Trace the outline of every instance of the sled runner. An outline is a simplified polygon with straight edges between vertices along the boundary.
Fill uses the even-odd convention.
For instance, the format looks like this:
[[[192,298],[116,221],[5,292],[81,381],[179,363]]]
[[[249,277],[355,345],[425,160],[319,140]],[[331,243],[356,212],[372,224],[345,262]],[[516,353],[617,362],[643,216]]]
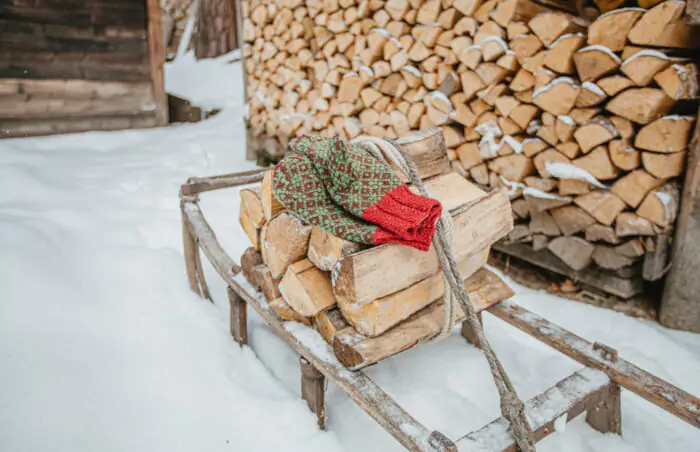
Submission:
[[[199,195],[205,192],[261,182],[265,169],[204,178],[190,178],[180,190],[185,261],[190,288],[201,297],[212,299],[202,271],[200,249],[227,285],[230,308],[230,330],[235,341],[242,346],[247,344],[247,307],[253,308],[283,340],[299,354],[302,374],[301,391],[310,408],[317,415],[320,428],[325,427],[325,389],[328,379],[342,390],[409,451],[516,451],[517,447],[510,431],[510,423],[504,418],[497,419],[481,428],[458,438],[449,438],[438,431],[432,431],[421,424],[402,408],[362,371],[348,369],[337,359],[331,347],[313,330],[297,322],[280,319],[263,294],[257,291],[243,275],[240,267],[222,248],[198,204]],[[700,427],[700,399],[645,371],[620,357],[614,349],[599,343],[592,343],[556,325],[509,300],[503,300],[486,309],[489,313],[514,326],[585,366],[549,389],[526,402],[526,412],[536,441],[554,432],[554,422],[565,415],[567,422],[586,411],[586,421],[599,432],[621,434],[620,388],[624,387],[695,427]],[[461,332],[467,340],[474,343],[473,332],[465,322]]]

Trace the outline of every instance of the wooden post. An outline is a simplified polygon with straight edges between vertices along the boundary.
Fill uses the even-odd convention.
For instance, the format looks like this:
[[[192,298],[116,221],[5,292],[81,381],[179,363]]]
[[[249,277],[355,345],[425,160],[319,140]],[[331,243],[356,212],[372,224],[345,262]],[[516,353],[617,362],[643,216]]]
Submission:
[[[671,267],[667,277],[660,312],[660,323],[666,327],[700,333],[700,278],[698,278],[698,269],[700,269],[700,128],[696,122],[695,133],[688,154],[688,163],[673,245]]]
[[[230,287],[228,287],[228,292],[230,307],[230,331],[232,336],[237,343],[242,346],[248,344],[247,339],[247,303]]]
[[[321,430],[325,430],[326,417],[325,412],[325,388],[326,384],[324,375],[320,372],[307,360],[303,357],[300,357],[301,371],[301,393],[302,397],[307,403],[311,411],[317,415],[318,425]]]
[[[471,344],[478,348],[479,346],[475,331],[473,329],[466,319],[462,324],[461,333],[464,338]],[[482,315],[480,311],[477,315],[479,321],[483,326]]]
[[[168,103],[164,83],[164,77],[165,47],[163,42],[162,21],[162,11],[159,0],[147,0],[148,29],[148,43],[150,56],[152,85],[155,108],[156,125],[160,126],[164,126],[168,124]]]
[[[190,289],[198,295],[203,296],[199,286],[197,272],[197,262],[196,257],[199,252],[197,245],[193,236],[189,229],[188,220],[183,210],[182,217],[183,249],[184,253],[186,271]]]
[[[611,384],[607,389],[606,394],[602,401],[597,405],[588,410],[586,420],[589,425],[596,430],[602,433],[613,433],[618,435],[622,435],[621,420],[621,391],[618,385]]]

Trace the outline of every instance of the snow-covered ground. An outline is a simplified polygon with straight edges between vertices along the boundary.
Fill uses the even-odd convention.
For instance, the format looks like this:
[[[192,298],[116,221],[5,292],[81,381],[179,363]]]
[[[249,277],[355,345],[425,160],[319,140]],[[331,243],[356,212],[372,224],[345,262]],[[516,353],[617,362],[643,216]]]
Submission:
[[[252,165],[244,161],[240,64],[226,64],[227,58],[195,64],[189,56],[166,68],[168,89],[206,105],[224,107],[223,113],[205,122],[158,129],[0,141],[0,178],[6,186],[0,197],[0,451],[384,451],[402,448],[338,389],[328,387],[329,432],[321,432],[299,396],[298,357],[253,314],[249,328],[251,347],[240,349],[230,340],[224,285],[208,270],[217,305],[202,301],[188,290],[182,262],[178,187],[186,178],[249,169]],[[497,395],[483,356],[456,334],[444,341],[413,349],[369,369],[368,373],[419,421],[454,438],[488,422],[498,415]],[[666,330],[657,325],[513,285],[518,303],[587,338],[610,344],[624,357],[694,394],[700,394],[700,336]],[[623,392],[623,438],[594,432],[581,417],[540,444],[540,451],[603,452],[699,450],[700,432],[630,393]],[[486,315],[486,331],[523,398],[531,398],[581,366],[504,323]],[[202,205],[222,242],[234,257],[248,246],[237,222],[237,197],[234,189],[204,195]]]

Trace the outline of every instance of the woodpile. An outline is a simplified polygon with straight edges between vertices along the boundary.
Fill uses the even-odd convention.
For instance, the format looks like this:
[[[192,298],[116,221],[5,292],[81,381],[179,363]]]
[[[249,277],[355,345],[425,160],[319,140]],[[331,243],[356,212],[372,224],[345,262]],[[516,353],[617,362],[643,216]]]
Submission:
[[[360,368],[388,357],[435,335],[442,328],[444,281],[434,248],[425,253],[400,244],[387,244],[371,247],[350,242],[303,222],[283,208],[270,216],[265,213],[265,205],[278,205],[270,188],[271,171],[264,177],[263,186],[240,190],[240,216],[242,228],[253,244],[241,258],[242,271],[252,285],[265,294],[271,308],[284,320],[297,321],[313,327],[333,346],[339,359],[348,367]],[[454,226],[454,255],[475,308],[480,311],[512,295],[510,288],[494,274],[484,268],[492,244],[507,235],[512,228],[513,222],[507,191],[502,188],[487,193],[444,165],[441,170],[434,162],[447,161],[447,151],[440,129],[434,129],[403,139],[416,161],[420,174],[433,173],[425,181],[426,188],[452,215]],[[464,320],[464,312],[458,310],[458,322]]]
[[[575,270],[594,265],[613,271],[641,261],[645,250],[634,256],[620,254],[618,247],[630,242],[642,245],[645,237],[671,233],[678,205],[678,179],[684,171],[686,154],[695,117],[683,115],[683,107],[698,94],[697,68],[692,59],[673,57],[699,47],[697,32],[683,21],[683,1],[645,2],[642,8],[618,8],[620,2],[596,2],[598,9],[585,8],[585,19],[559,2],[547,2],[547,6],[528,0],[477,1],[401,0],[286,0],[278,2],[251,0],[244,4],[244,35],[252,141],[250,145],[274,158],[282,155],[290,138],[309,133],[351,139],[362,134],[394,139],[416,130],[438,125],[444,132],[451,168],[483,189],[507,187],[517,224],[506,240],[510,243],[531,243],[536,249],[548,249]]]

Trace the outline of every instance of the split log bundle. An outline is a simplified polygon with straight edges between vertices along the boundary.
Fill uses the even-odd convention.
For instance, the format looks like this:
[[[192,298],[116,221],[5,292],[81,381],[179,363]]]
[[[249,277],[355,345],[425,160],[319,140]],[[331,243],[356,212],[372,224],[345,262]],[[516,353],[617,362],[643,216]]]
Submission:
[[[396,292],[437,273],[439,269],[438,259],[434,249],[424,252],[396,244],[388,244],[366,250],[347,256],[340,260],[334,269],[333,286],[337,301],[341,307],[353,304],[367,304],[376,299]],[[505,236],[512,227],[513,223],[508,196],[504,190],[499,190],[473,200],[453,211],[455,259],[460,262],[489,246],[499,239]]]

